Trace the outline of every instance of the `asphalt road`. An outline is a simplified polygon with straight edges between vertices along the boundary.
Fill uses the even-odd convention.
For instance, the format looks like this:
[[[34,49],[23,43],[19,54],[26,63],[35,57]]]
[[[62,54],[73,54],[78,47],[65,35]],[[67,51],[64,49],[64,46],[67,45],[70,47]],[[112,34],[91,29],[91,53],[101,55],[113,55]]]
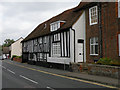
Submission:
[[[107,88],[99,85],[97,85],[90,83],[87,82],[89,81],[84,81],[84,82],[80,80],[73,78],[69,78],[71,77],[63,76],[55,73],[60,72],[60,70],[55,70],[42,67],[38,67],[36,66],[30,65],[19,63],[13,62],[9,60],[4,60],[3,62],[2,60],[2,65],[0,65],[1,68],[2,66],[2,88],[45,88],[49,90],[56,90],[58,88],[70,88],[74,89],[81,88],[102,88],[100,89]]]

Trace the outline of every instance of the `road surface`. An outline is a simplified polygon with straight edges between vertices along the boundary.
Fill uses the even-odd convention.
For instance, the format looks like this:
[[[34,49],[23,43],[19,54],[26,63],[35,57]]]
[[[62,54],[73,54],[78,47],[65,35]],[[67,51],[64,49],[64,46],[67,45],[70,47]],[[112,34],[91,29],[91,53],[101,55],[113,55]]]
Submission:
[[[83,88],[101,88],[101,89],[105,88],[109,90],[110,90],[111,86],[104,85],[100,84],[97,84],[93,82],[82,80],[61,75],[57,74],[57,72],[62,72],[62,70],[58,70],[42,67],[20,63],[15,62],[13,61],[7,60],[3,60],[1,65],[0,66],[2,69],[2,88],[45,88],[49,90],[56,90],[58,88],[70,88],[74,89]]]

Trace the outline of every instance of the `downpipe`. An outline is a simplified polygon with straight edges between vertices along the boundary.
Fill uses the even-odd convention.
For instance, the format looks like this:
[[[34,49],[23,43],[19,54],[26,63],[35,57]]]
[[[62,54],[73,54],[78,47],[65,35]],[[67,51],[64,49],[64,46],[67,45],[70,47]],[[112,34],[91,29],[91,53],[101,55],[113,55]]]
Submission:
[[[76,52],[75,47],[75,29],[71,28],[71,29],[74,33],[74,63],[75,61],[75,54],[76,56],[75,50]]]

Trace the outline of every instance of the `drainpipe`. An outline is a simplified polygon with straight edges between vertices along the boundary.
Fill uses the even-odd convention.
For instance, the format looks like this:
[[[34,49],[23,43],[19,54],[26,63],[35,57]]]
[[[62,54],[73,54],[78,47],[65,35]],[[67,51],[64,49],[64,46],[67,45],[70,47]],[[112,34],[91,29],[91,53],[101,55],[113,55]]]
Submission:
[[[99,17],[99,32],[100,44],[100,58],[104,57],[103,56],[102,45],[102,29],[101,18],[102,20],[101,15],[101,2],[99,2],[98,5]]]
[[[75,61],[75,28],[74,30],[71,26],[71,29],[74,33],[74,63]]]

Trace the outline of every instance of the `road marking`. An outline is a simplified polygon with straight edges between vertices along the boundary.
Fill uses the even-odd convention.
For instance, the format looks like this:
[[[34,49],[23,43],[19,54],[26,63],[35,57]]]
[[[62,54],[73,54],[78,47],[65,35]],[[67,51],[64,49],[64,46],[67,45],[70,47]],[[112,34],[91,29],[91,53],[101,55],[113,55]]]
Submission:
[[[105,85],[103,84],[90,81],[83,80],[79,79],[66,76],[52,73],[40,70],[39,70],[32,68],[27,67],[22,65],[19,65],[8,62],[4,61],[5,62],[9,64],[10,64],[24,68],[31,70],[40,72],[51,75],[60,77],[69,79],[78,81],[91,84],[97,85],[109,88],[116,88],[118,87],[107,85]]]
[[[45,88],[52,90],[56,90],[48,86]]]
[[[21,77],[32,82],[36,84],[37,84],[39,83],[35,81],[26,77],[22,75],[18,75]]]
[[[16,73],[8,69],[7,70],[13,74],[14,74]]]
[[[6,67],[2,66],[2,68],[6,69]]]

